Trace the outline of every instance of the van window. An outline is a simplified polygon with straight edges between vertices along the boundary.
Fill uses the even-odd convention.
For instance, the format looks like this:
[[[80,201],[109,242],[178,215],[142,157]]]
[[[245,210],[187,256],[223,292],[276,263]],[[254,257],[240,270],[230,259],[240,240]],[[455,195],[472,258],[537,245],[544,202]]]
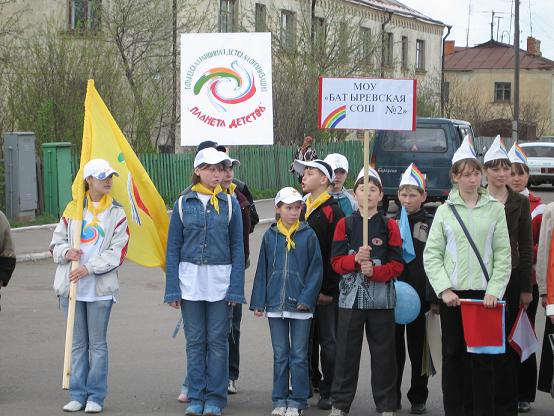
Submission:
[[[530,157],[554,157],[554,147],[546,146],[527,146],[523,147],[522,145],[522,148],[527,156]]]
[[[385,131],[382,140],[382,149],[386,151],[411,152],[421,152],[442,153],[447,151],[447,141],[445,131],[441,128],[418,128],[415,132],[407,131]]]

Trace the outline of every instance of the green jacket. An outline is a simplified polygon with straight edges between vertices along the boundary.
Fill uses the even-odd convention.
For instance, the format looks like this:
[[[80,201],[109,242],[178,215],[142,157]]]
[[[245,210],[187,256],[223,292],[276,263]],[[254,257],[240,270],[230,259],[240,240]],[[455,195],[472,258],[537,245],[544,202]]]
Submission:
[[[500,299],[503,297],[511,272],[511,251],[505,213],[503,205],[490,196],[484,188],[479,189],[479,200],[473,209],[467,208],[459,193],[458,187],[454,186],[445,204],[438,208],[428,238],[423,255],[425,271],[433,288],[438,295],[446,289],[459,290],[486,290],[486,294],[493,295]],[[488,285],[476,256],[449,205],[454,205],[459,213],[478,249],[490,277]]]

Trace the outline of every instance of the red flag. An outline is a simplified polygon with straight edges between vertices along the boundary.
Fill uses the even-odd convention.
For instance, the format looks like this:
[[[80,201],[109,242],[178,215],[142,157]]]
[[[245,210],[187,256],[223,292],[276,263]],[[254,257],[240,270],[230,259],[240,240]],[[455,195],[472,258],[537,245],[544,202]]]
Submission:
[[[467,347],[500,347],[504,345],[504,337],[503,318],[504,304],[499,302],[495,308],[484,308],[482,300],[477,300],[461,299],[461,310],[464,334],[464,337]]]

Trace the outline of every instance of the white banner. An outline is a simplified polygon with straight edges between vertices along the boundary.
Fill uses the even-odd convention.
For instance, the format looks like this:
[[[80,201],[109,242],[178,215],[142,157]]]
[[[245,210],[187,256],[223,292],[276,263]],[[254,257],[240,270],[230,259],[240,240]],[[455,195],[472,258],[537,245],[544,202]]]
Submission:
[[[416,80],[381,79],[363,78],[339,78],[321,77],[319,84],[319,129],[347,129],[366,130],[370,129],[393,130],[416,130]]]
[[[205,140],[213,140],[226,145],[273,144],[273,130],[271,40],[270,33],[198,33],[193,34],[181,34],[181,145],[186,146],[196,145]]]

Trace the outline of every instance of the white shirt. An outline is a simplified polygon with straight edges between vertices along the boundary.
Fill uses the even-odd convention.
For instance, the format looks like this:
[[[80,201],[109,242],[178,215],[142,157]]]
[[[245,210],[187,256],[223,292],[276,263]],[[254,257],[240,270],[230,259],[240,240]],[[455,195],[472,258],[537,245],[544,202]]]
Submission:
[[[231,264],[225,265],[197,265],[193,263],[185,262],[179,263],[179,280],[182,299],[193,301],[205,301],[212,302],[224,300],[230,284],[230,277],[232,266]],[[211,196],[198,193],[198,197],[203,204],[205,209]]]
[[[105,234],[103,225],[110,210],[104,211],[98,215],[98,223],[94,226],[90,226],[93,216],[89,210],[85,209],[83,213],[83,225],[81,235],[80,249],[84,252],[81,258],[80,264],[86,264],[92,258],[97,255],[104,240]],[[91,302],[103,300],[112,300],[113,296],[109,295],[105,296],[97,296],[96,291],[96,278],[94,274],[90,274],[78,280],[77,285],[77,294],[76,301]],[[98,202],[93,202],[94,206],[98,207]]]

